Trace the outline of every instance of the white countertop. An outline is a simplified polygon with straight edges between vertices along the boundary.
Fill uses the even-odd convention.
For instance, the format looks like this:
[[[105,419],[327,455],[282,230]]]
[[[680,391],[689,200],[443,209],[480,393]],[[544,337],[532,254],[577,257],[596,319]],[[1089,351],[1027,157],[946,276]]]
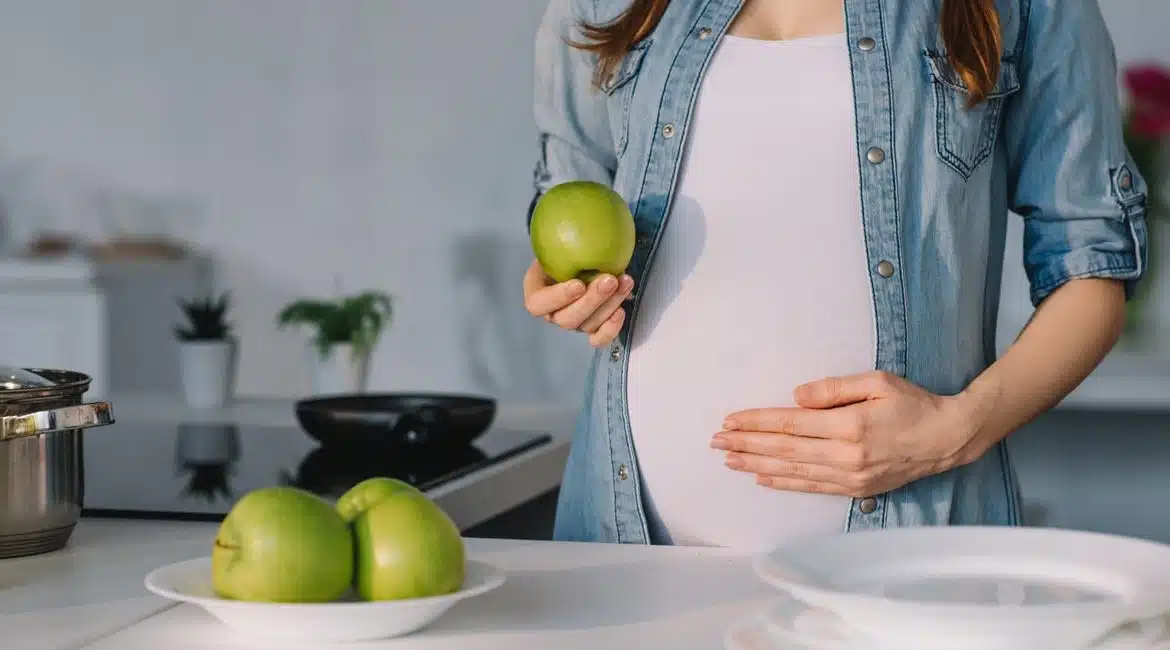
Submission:
[[[720,550],[641,546],[481,540],[468,540],[470,556],[498,565],[508,573],[508,582],[496,592],[459,604],[430,628],[410,637],[350,646],[367,650],[561,650],[663,648],[674,650],[720,650],[724,630],[734,619],[767,602],[770,590],[754,578],[746,557]],[[208,554],[216,524],[83,520],[69,548],[56,554],[0,562],[0,628],[4,635],[3,647],[24,650],[285,650],[285,645],[240,636],[194,606],[173,604],[148,594],[141,585],[144,575],[158,566]],[[324,646],[297,645],[305,650],[325,650]]]

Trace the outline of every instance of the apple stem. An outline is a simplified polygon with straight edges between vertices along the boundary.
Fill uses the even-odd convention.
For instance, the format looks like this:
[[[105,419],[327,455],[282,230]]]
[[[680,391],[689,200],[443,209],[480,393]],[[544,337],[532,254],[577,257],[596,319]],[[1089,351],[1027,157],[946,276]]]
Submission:
[[[238,548],[237,546],[226,544],[222,542],[217,538],[214,542],[215,547],[227,550],[237,550]]]

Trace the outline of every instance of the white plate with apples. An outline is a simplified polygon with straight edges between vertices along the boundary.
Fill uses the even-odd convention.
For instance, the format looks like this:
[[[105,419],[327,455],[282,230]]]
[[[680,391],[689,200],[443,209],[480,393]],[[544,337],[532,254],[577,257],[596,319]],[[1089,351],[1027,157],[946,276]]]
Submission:
[[[284,641],[337,643],[392,638],[416,632],[436,620],[459,601],[495,590],[506,581],[503,572],[489,564],[467,559],[459,529],[441,509],[417,489],[394,479],[376,478],[361,482],[332,504],[306,491],[286,486],[259,489],[242,497],[221,524],[210,556],[177,563],[153,571],[145,578],[146,589],[164,598],[197,605],[224,624],[246,634]]]
[[[368,641],[402,636],[419,631],[435,621],[459,601],[489,592],[505,583],[505,574],[490,564],[468,560],[462,589],[448,595],[388,601],[363,601],[350,592],[337,601],[322,603],[277,603],[241,601],[218,597],[212,584],[211,557],[205,557],[177,563],[156,570],[148,575],[145,582],[150,591],[165,598],[198,606],[229,627],[242,633],[270,639],[306,643],[334,643]]]

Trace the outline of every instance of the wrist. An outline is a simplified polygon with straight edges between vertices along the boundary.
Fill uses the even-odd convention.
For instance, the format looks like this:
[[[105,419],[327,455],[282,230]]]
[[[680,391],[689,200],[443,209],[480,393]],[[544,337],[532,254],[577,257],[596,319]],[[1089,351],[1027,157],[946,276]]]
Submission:
[[[977,459],[1002,437],[995,430],[993,415],[1000,403],[1001,390],[993,378],[981,377],[973,381],[962,391],[953,397],[954,413],[957,420],[955,430],[960,437],[957,453],[959,464],[967,464]]]

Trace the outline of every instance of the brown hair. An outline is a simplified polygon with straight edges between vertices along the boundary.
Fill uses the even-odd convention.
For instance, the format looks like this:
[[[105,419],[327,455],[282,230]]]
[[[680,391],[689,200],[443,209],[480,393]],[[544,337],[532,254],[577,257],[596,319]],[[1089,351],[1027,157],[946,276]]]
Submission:
[[[999,17],[995,0],[943,0],[940,29],[949,62],[970,91],[970,105],[979,104],[992,90],[998,77],[1002,52],[1002,40]],[[630,49],[653,31],[667,9],[669,0],[632,0],[630,7],[611,22],[597,25],[587,23],[580,26],[587,41],[583,43],[572,43],[575,47],[595,53],[599,58],[595,78],[598,85],[610,76]]]

